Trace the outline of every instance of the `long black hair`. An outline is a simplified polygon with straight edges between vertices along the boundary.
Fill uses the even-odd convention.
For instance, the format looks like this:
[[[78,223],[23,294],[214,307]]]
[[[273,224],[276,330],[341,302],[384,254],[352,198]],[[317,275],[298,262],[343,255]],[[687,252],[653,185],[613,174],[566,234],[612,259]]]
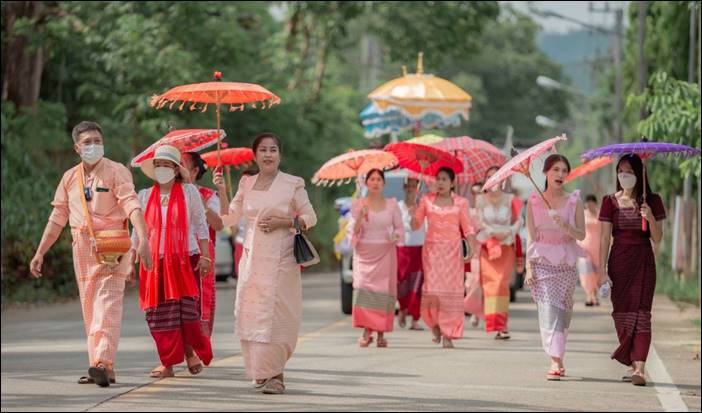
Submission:
[[[571,170],[571,166],[568,160],[564,155],[558,154],[552,154],[547,157],[544,163],[544,166],[542,171],[545,175],[556,163],[561,162],[565,163],[569,174]],[[548,187],[548,178],[546,178],[545,187],[546,191]]]
[[[620,164],[625,161],[629,163],[633,170],[636,177],[636,184],[633,190],[633,197],[639,205],[642,205],[644,200],[643,198],[644,178],[643,163],[641,158],[635,154],[628,154],[621,157],[618,162],[615,171],[618,176]],[[646,191],[647,199],[651,196],[652,192],[647,174],[646,175]],[[622,190],[622,189],[617,176],[615,176],[617,192]]]

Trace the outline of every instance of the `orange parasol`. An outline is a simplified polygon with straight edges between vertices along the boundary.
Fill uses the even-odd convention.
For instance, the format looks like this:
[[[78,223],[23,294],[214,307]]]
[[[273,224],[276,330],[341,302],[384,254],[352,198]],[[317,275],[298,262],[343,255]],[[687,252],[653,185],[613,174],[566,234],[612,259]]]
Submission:
[[[569,183],[578,178],[585,175],[590,173],[613,162],[613,159],[609,157],[600,157],[587,162],[579,166],[571,171],[565,179],[565,183]]]
[[[257,109],[259,104],[261,109],[280,103],[280,98],[260,85],[247,83],[231,82],[221,82],[221,72],[214,72],[215,81],[202,83],[190,84],[175,87],[160,95],[153,95],[149,104],[156,109],[161,109],[168,105],[168,109],[173,109],[179,101],[178,110],[183,110],[187,104],[190,110],[198,109],[197,105],[201,103],[201,111],[205,112],[210,104],[214,105],[216,109],[217,130],[220,130],[220,117],[221,105],[229,105],[229,111],[244,110],[247,104],[252,108]],[[219,141],[217,146],[218,160],[220,165],[220,146]]]
[[[395,167],[398,163],[396,156],[392,153],[380,150],[369,149],[367,150],[353,150],[335,157],[326,162],[314,175],[312,179],[312,184],[327,186],[332,185],[336,182],[337,185],[351,182],[355,179],[373,169],[385,170]]]

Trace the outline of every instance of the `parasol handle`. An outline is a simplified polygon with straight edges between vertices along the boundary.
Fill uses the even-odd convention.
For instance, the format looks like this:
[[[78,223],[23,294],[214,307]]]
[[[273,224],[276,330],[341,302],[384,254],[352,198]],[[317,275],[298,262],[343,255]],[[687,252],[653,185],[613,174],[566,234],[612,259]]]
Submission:
[[[643,203],[646,203],[646,196],[647,198],[646,189],[646,162],[644,159],[643,164]],[[641,228],[643,232],[647,232],[648,222],[646,219],[642,217]]]
[[[533,185],[540,195],[543,201],[545,202],[549,209],[553,209],[549,202],[548,201],[545,197],[543,193],[533,179],[531,175],[528,171],[524,173],[529,179]]]

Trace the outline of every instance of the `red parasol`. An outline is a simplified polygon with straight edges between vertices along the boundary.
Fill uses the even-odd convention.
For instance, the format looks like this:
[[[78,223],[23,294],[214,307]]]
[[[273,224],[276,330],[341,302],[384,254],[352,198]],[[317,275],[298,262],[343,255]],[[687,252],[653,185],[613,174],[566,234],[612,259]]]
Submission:
[[[133,167],[137,167],[145,160],[153,158],[156,148],[162,145],[170,145],[175,147],[181,151],[181,153],[188,152],[194,152],[199,151],[213,145],[218,141],[221,141],[226,135],[223,129],[219,131],[219,139],[217,139],[218,134],[216,129],[181,129],[171,131],[138,155],[133,158],[130,165]]]
[[[224,149],[220,151],[221,161],[222,165],[239,167],[241,165],[248,165],[253,161],[254,155],[252,149],[243,147],[241,148],[234,148]],[[217,151],[211,151],[206,153],[201,154],[201,156],[209,168],[213,168],[217,166]]]
[[[455,157],[448,152],[435,147],[414,143],[406,142],[390,143],[385,147],[385,151],[393,153],[397,158],[401,167],[426,175],[434,176],[440,168],[447,167],[451,169],[457,174],[463,172],[463,165],[460,160]]]

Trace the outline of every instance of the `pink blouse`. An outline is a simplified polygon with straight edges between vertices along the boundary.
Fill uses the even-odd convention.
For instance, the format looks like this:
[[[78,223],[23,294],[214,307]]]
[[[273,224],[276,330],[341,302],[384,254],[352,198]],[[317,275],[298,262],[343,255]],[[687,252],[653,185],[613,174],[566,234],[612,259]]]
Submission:
[[[575,239],[566,234],[564,230],[558,226],[548,214],[548,207],[538,193],[532,193],[529,199],[532,215],[532,221],[535,228],[536,239],[532,240],[527,250],[527,257],[529,261],[545,261],[553,265],[575,265],[579,257],[586,257],[585,251],[577,243]],[[556,210],[561,217],[572,226],[576,226],[576,219],[575,215],[581,191],[577,190],[572,193],[564,204]]]
[[[369,210],[367,222],[361,223],[362,227],[361,231],[358,235],[354,235],[354,227],[359,224],[356,219],[366,201],[365,199],[359,199],[354,201],[349,222],[349,233],[351,237],[351,245],[355,247],[360,242],[367,244],[384,244],[390,242],[389,237],[392,234],[396,236],[398,245],[403,245],[404,239],[404,227],[402,219],[402,215],[396,198],[388,198],[386,201],[385,209],[377,212]]]
[[[469,204],[467,199],[454,194],[452,194],[453,206],[439,206],[435,204],[437,194],[430,194],[422,198],[416,212],[416,219],[419,223],[423,223],[426,218],[428,221],[428,227],[426,237],[426,242],[459,242],[461,239],[461,229],[464,236],[475,234],[475,230],[472,225],[469,218]]]

